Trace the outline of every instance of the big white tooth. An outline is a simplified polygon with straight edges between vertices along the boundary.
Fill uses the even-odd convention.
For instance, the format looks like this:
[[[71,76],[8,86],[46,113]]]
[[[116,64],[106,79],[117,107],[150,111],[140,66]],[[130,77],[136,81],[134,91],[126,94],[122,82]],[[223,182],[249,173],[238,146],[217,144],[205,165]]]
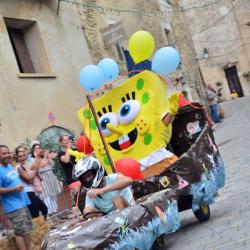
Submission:
[[[128,135],[125,135],[118,140],[119,145],[129,140],[129,139]]]
[[[119,145],[123,143],[123,137],[122,137],[118,140],[119,144]]]
[[[127,134],[123,137],[124,139],[124,141],[128,141],[129,139],[128,135]]]

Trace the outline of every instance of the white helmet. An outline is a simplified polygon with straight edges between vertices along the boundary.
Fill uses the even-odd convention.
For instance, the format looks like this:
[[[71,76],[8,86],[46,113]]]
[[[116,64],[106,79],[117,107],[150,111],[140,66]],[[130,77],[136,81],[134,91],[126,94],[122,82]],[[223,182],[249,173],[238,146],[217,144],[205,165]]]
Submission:
[[[88,171],[93,170],[94,178],[90,183],[82,183],[83,187],[88,190],[89,189],[93,187],[96,188],[100,185],[101,180],[102,181],[105,172],[103,167],[99,161],[95,158],[91,156],[87,156],[78,161],[73,170],[73,177],[76,179],[80,180],[80,177]]]

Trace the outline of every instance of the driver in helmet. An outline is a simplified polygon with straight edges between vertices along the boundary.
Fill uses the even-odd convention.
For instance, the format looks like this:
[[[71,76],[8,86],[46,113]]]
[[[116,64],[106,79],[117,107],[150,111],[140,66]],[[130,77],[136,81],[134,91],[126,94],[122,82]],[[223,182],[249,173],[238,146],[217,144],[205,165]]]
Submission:
[[[84,210],[83,214],[94,212],[101,212],[108,213],[112,211],[117,209],[121,210],[129,206],[134,204],[134,199],[130,187],[129,187],[133,182],[131,178],[117,173],[106,176],[104,176],[105,171],[103,167],[99,161],[95,157],[89,156],[78,161],[74,168],[74,172],[73,172],[75,179],[79,180],[84,188],[87,190]]]

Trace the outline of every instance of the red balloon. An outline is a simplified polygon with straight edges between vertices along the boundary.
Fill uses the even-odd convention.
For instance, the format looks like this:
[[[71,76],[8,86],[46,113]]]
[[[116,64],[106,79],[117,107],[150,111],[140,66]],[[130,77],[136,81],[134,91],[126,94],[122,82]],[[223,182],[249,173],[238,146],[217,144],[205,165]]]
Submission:
[[[144,177],[142,173],[140,168],[140,164],[135,160],[131,158],[121,158],[121,159],[115,162],[115,167],[118,173],[120,172],[121,173],[126,176],[130,177],[134,180],[140,180],[144,179]]]
[[[76,144],[77,150],[80,152],[84,152],[82,153],[88,154],[92,153],[94,151],[93,147],[92,147],[90,142],[86,135],[82,135],[84,136],[80,136],[77,141]]]

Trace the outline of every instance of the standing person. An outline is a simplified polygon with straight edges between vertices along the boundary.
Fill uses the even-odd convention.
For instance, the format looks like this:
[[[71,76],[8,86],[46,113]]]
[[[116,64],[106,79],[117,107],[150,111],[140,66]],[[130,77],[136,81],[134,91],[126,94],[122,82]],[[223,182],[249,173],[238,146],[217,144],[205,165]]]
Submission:
[[[44,152],[43,166],[39,171],[43,180],[42,183],[42,190],[43,188],[42,195],[43,199],[45,203],[48,208],[48,214],[51,215],[57,212],[58,207],[57,206],[57,196],[61,191],[61,186],[57,178],[53,172],[54,161],[52,160],[57,157],[57,153],[52,151],[50,153],[48,149],[45,149]]]
[[[31,204],[27,206],[31,214],[32,218],[38,218],[40,214],[40,210],[46,219],[47,213],[47,208],[38,196],[35,191],[34,184],[33,184],[36,178],[40,178],[37,176],[40,165],[42,161],[41,157],[38,155],[36,155],[35,160],[31,163],[27,161],[27,154],[23,151],[21,151],[17,149],[16,152],[16,159],[17,163],[16,168],[19,174],[22,181],[24,187],[24,191],[28,193],[27,194],[31,202]]]
[[[14,168],[10,164],[11,158],[9,148],[5,145],[0,145],[0,193],[3,207],[5,212],[7,216],[10,220],[12,224],[14,231],[16,244],[19,250],[31,250],[29,233],[32,228],[32,220],[29,211],[26,206],[30,203],[29,199],[27,195],[23,190],[22,183],[17,173]]]
[[[211,84],[208,84],[206,88],[206,94],[207,98],[211,113],[212,118],[214,123],[216,124],[220,122],[219,113],[219,109],[217,101],[217,93],[215,89],[213,88]]]
[[[59,142],[61,146],[61,149],[59,153],[58,154],[59,161],[61,164],[63,168],[65,174],[66,180],[66,184],[69,185],[76,181],[72,178],[72,173],[73,167],[75,164],[75,157],[70,155],[70,154],[68,151],[68,149],[70,149],[72,145],[72,143],[69,137],[70,136],[64,135],[59,138]]]
[[[59,142],[61,146],[61,150],[58,154],[58,158],[61,165],[64,173],[65,175],[65,181],[63,189],[64,189],[64,194],[66,198],[67,202],[67,208],[71,208],[73,205],[72,195],[74,198],[75,204],[77,200],[77,189],[79,186],[79,182],[75,181],[72,177],[72,174],[73,168],[76,162],[76,158],[74,156],[70,155],[70,149],[73,149],[72,143],[69,136],[65,135],[63,135],[59,138]],[[61,217],[62,219],[65,217]]]
[[[36,161],[36,157],[40,158],[41,159],[40,164],[36,165],[37,164],[32,164],[31,169],[32,170],[37,170],[36,175],[32,183],[33,187],[37,197],[39,198],[39,209],[43,215],[45,219],[46,220],[48,212],[48,209],[44,202],[40,199],[43,189],[42,188],[42,179],[39,173],[40,167],[41,169],[44,165],[43,158],[44,160],[44,152],[39,143],[34,143],[31,149],[31,163],[34,163]]]
[[[222,88],[219,88],[217,92],[218,99],[217,100],[218,103],[222,102],[222,94],[223,96],[222,92]]]

